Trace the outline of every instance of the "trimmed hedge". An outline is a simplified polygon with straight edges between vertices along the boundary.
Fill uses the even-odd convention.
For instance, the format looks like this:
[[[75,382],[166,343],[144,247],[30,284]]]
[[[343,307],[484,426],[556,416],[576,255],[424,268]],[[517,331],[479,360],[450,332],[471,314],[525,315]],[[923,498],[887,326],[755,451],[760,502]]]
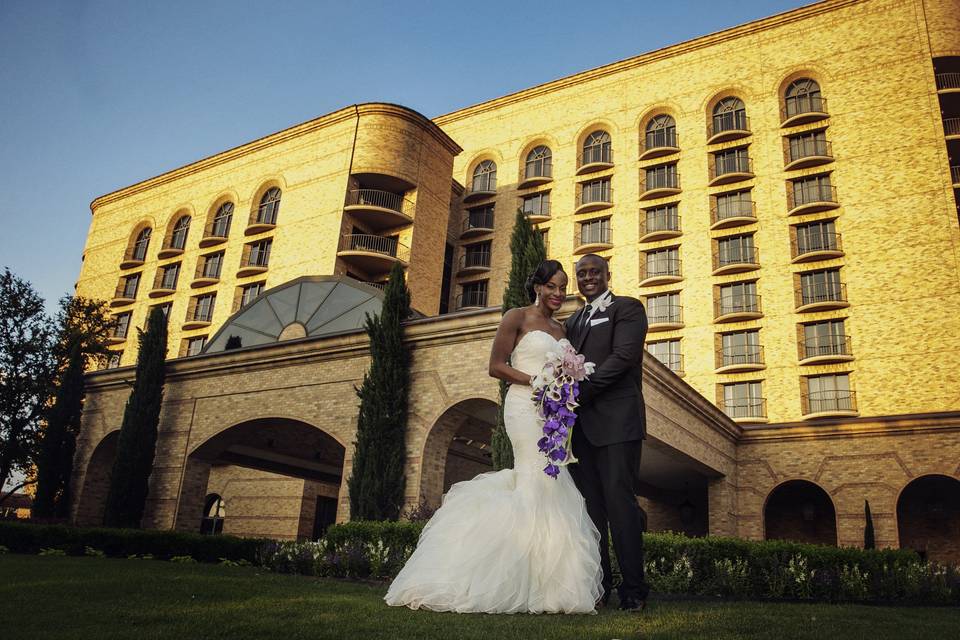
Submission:
[[[259,553],[267,541],[259,539],[248,539],[222,535],[212,536],[169,531],[103,528],[79,528],[60,525],[43,525],[0,520],[0,545],[7,547],[11,552],[36,554],[45,549],[56,549],[64,551],[68,555],[89,555],[87,548],[99,551],[110,557],[149,556],[166,560],[176,557],[189,556],[201,562],[216,562],[223,559],[256,563],[260,560]]]

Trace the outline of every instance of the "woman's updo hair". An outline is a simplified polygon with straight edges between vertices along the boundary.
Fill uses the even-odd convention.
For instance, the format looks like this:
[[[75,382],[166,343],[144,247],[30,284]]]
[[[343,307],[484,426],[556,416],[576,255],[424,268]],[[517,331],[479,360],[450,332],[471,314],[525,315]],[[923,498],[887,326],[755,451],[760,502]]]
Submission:
[[[526,280],[526,289],[530,302],[534,302],[536,298],[536,292],[533,285],[540,285],[545,284],[558,272],[565,272],[561,263],[556,260],[543,260],[538,266],[532,275]]]

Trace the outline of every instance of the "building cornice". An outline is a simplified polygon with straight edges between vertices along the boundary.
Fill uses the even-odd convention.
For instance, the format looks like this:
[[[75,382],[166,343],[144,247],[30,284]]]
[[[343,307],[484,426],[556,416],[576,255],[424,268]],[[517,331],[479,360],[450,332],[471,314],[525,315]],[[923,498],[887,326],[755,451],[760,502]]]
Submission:
[[[720,43],[752,35],[772,28],[790,24],[856,4],[865,0],[826,0],[821,2],[809,5],[656,50],[538,85],[436,117],[433,121],[442,127],[472,116],[525,100],[565,89],[569,87],[622,72],[665,59],[713,46]]]
[[[812,422],[796,422],[743,427],[740,444],[751,444],[792,440],[824,440],[872,436],[898,436],[936,432],[941,433],[960,432],[960,411],[829,419]]]
[[[453,155],[460,153],[463,149],[436,124],[418,112],[403,106],[387,103],[366,103],[352,105],[213,155],[95,198],[90,205],[91,214],[97,208],[123,199],[161,185],[169,183],[278,144],[288,141],[353,118],[359,118],[365,115],[387,115],[403,119],[420,127]]]

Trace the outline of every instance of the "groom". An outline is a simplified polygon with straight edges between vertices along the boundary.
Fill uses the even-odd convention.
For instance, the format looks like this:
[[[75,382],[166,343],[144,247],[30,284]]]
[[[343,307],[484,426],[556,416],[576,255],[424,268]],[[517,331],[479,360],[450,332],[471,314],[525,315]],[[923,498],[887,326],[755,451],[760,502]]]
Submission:
[[[568,467],[585,500],[588,513],[601,535],[600,545],[604,593],[602,604],[607,603],[612,585],[608,532],[609,525],[623,580],[619,588],[620,609],[639,612],[644,608],[649,589],[644,577],[644,558],[642,534],[646,527],[646,517],[636,500],[642,440],[645,436],[645,415],[641,389],[641,371],[647,320],[643,305],[635,298],[613,295],[608,288],[608,265],[599,255],[586,254],[576,264],[577,285],[588,304],[565,322],[568,337],[577,351],[596,364],[596,370],[580,387],[578,421],[573,432],[573,453],[579,462]]]

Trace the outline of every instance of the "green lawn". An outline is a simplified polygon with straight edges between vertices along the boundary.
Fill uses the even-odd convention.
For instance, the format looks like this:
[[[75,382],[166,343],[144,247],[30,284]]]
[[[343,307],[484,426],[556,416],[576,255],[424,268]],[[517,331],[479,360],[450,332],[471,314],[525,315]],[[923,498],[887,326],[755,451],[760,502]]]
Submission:
[[[422,638],[433,639],[476,638],[484,640],[507,638],[580,639],[673,638],[682,639],[765,638],[784,640],[799,638],[861,638],[868,640],[958,637],[960,610],[944,608],[910,608],[730,602],[693,602],[654,600],[640,617],[611,611],[591,616],[469,615],[443,614],[386,607],[381,600],[386,586],[265,573],[259,569],[140,560],[9,555],[0,555],[0,616],[4,640],[148,638],[275,638],[283,640],[306,638]]]

